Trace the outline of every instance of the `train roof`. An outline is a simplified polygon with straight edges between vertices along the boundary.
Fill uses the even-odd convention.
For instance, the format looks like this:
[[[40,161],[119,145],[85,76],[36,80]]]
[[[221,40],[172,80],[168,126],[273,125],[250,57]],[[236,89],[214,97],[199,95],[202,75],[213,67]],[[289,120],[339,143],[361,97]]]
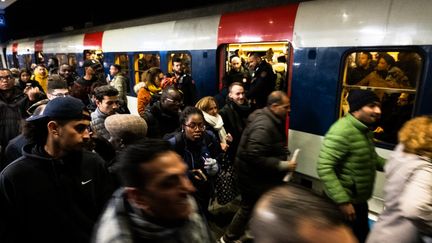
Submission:
[[[369,46],[394,45],[392,46],[432,44],[432,35],[430,25],[432,21],[432,2],[425,0],[408,1],[400,0],[384,0],[380,1],[368,0],[358,1],[327,0],[323,1],[312,1],[280,5],[280,1],[270,2],[270,7],[260,2],[255,8],[240,6],[243,2],[221,5],[220,9],[193,10],[179,12],[177,16],[165,15],[86,29],[82,32],[64,33],[58,35],[13,41],[8,44],[7,53],[29,54],[43,47],[43,52],[80,52],[84,49],[102,49],[109,52],[124,52],[136,50],[148,51],[163,50],[181,50],[216,49],[219,44],[267,41],[289,41],[297,48],[308,47]],[[242,11],[234,11],[235,7]],[[223,14],[207,14],[223,12]],[[231,7],[231,13],[226,9]]]
[[[348,46],[406,45],[411,45],[432,44],[432,29],[430,28],[432,21],[432,2],[428,0],[405,1],[403,0],[387,0],[377,1],[373,0],[351,1],[342,1],[331,0],[327,1],[314,1],[301,3],[297,12],[295,25],[293,42],[296,47]]]

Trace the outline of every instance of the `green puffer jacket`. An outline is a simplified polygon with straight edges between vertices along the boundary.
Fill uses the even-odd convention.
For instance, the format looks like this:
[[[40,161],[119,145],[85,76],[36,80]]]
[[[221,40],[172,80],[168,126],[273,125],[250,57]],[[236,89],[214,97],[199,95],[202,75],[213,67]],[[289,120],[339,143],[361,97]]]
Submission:
[[[385,161],[383,158],[377,155],[372,139],[373,137],[373,132],[369,130],[367,126],[362,123],[350,114],[349,114],[334,123],[325,136],[319,156],[317,168],[317,172],[323,183],[326,193],[334,202],[339,204],[347,202],[356,203],[366,202],[371,197],[376,174],[376,169],[382,171]]]

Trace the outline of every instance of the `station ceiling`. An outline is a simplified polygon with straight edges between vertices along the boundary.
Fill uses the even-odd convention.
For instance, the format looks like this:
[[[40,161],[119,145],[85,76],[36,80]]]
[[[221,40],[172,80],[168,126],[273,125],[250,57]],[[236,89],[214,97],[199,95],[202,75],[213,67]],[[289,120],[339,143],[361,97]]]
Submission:
[[[122,0],[117,2],[102,0],[71,0],[67,1],[37,0],[4,0],[0,0],[0,14],[4,13],[5,26],[0,26],[0,43],[7,42],[13,40],[38,36],[43,36],[51,34],[103,25],[124,21],[164,14],[171,14],[192,9],[200,9],[207,10],[212,8],[216,8],[222,4],[236,4],[237,8],[240,6],[250,6],[275,4],[299,2],[304,0],[193,0],[149,0],[145,1],[129,0]]]

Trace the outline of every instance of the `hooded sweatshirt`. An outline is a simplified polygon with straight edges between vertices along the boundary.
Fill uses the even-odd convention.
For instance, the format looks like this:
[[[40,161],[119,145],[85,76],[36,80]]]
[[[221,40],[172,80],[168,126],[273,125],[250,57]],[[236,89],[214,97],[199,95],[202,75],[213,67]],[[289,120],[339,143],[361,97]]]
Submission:
[[[23,156],[6,167],[0,174],[0,242],[89,242],[94,224],[112,192],[111,183],[103,164],[103,160],[96,154],[86,151],[71,153],[60,159],[51,158],[44,150],[42,146],[37,146],[29,144],[23,148]]]

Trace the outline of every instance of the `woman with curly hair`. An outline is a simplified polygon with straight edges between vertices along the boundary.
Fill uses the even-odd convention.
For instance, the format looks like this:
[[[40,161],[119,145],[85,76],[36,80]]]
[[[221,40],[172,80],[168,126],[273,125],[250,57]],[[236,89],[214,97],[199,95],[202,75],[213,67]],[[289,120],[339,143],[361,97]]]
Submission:
[[[385,166],[386,184],[384,188],[385,196],[385,208],[367,239],[367,243],[380,242],[421,242],[427,237],[432,235],[432,124],[432,116],[421,116],[412,119],[404,124],[398,135],[399,143],[390,157]]]

